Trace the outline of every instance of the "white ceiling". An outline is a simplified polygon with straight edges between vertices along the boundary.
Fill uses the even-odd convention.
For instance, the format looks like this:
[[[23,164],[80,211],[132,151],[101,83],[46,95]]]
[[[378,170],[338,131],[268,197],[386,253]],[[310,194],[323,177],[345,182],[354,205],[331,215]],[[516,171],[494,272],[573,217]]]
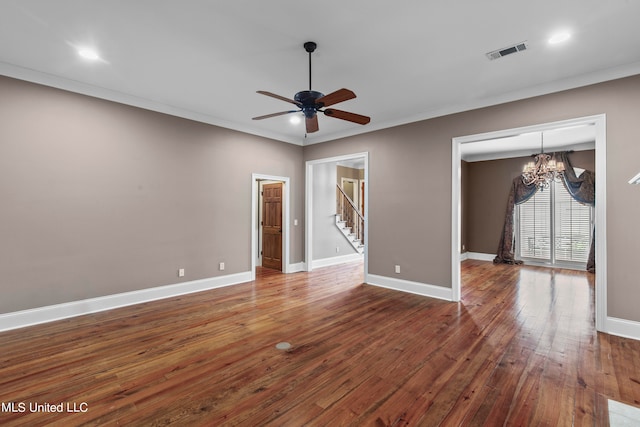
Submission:
[[[640,0],[554,0],[524,1],[505,0],[405,1],[359,0],[340,1],[276,0],[110,0],[0,0],[0,74],[32,81],[297,144],[315,143],[438,116],[640,73]],[[252,117],[290,109],[290,104],[255,93],[259,89],[291,98],[298,91],[308,89],[308,57],[302,46],[308,40],[319,43],[313,58],[313,89],[327,93],[343,87],[353,90],[358,97],[334,107],[372,117],[371,123],[363,126],[321,115],[320,131],[305,138],[303,123],[291,126],[287,115],[255,122]],[[528,50],[492,61],[484,53],[526,41]],[[77,56],[76,47],[95,47],[102,60],[91,63]],[[560,29],[570,30],[573,36],[563,45],[548,45],[547,38]]]
[[[594,125],[580,125],[563,127],[555,129],[536,132],[531,132],[495,139],[490,139],[461,144],[460,149],[461,158],[469,162],[528,156],[543,151],[549,153],[556,151],[572,150],[577,151],[595,149],[596,130]]]

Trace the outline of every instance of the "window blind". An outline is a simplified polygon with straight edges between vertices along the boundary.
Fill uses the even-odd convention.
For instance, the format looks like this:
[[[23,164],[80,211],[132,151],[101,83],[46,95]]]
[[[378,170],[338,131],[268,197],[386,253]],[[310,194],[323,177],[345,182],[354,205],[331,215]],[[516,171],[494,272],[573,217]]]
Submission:
[[[554,228],[555,256],[556,260],[562,261],[586,263],[588,258],[591,240],[591,214],[592,210],[590,206],[581,204],[573,199],[562,183],[555,184],[554,223]]]
[[[518,206],[517,213],[518,229],[516,242],[520,257],[555,263],[586,263],[588,258],[591,240],[592,226],[592,208],[575,201],[568,192],[562,183],[553,182],[549,189],[537,192],[533,197],[526,202]]]
[[[526,258],[533,258],[543,260],[551,260],[551,220],[550,216],[551,204],[550,191],[537,191],[535,195],[526,202],[520,205],[518,210],[519,214],[519,240],[520,256]]]

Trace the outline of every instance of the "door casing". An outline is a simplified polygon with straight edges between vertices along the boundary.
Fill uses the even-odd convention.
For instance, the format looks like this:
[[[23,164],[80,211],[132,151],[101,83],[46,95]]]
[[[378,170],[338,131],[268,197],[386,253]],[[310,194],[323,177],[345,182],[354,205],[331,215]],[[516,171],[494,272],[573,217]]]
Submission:
[[[313,255],[313,234],[312,230],[313,218],[313,174],[314,166],[320,164],[338,162],[360,158],[364,160],[364,182],[369,182],[369,152],[361,152],[352,154],[306,161],[306,172],[305,181],[306,185],[305,198],[305,260],[306,271],[312,271]],[[365,241],[364,256],[364,281],[367,282],[369,273],[368,264],[369,241],[368,232],[369,221],[366,220],[364,230]],[[368,184],[364,189],[364,206],[365,212],[369,212]]]
[[[596,202],[594,215],[596,248],[595,253],[596,260],[595,287],[595,318],[596,330],[603,332],[608,332],[607,303],[607,276],[606,181],[606,114],[597,115],[546,123],[485,133],[452,138],[452,176],[451,180],[452,206],[451,255],[452,301],[460,301],[461,291],[460,265],[461,205],[461,145],[478,141],[496,139],[529,133],[574,126],[589,125],[595,126],[596,173],[598,177],[596,181]]]
[[[255,275],[257,263],[259,225],[259,209],[258,207],[260,186],[259,182],[264,180],[271,181],[278,181],[283,183],[282,202],[282,272],[287,273],[291,272],[290,259],[290,200],[291,186],[289,177],[264,174],[257,173],[253,173],[251,177],[252,194],[251,211],[251,252],[250,256],[251,264],[251,280],[255,280]]]

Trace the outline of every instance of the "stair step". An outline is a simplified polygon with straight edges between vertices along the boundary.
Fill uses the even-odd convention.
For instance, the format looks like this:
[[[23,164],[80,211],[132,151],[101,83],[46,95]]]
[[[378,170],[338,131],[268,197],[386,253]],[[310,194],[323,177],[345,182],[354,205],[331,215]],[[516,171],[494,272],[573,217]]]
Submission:
[[[358,253],[363,254],[364,252],[364,245],[354,232],[352,234],[352,227],[347,227],[347,221],[342,221],[339,214],[335,214],[335,220],[336,226],[340,229],[347,239],[351,245]]]

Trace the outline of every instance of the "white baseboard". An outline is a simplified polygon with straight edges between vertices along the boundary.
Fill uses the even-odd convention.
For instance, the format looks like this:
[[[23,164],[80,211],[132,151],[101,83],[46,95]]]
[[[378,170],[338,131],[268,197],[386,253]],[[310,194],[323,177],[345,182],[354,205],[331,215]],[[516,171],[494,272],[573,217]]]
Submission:
[[[71,302],[3,314],[0,314],[0,331],[5,331],[93,313],[171,297],[197,292],[223,287],[251,281],[251,271],[234,274],[163,286]]]
[[[485,261],[493,261],[496,256],[496,254],[477,253],[475,252],[467,252],[467,259]]]
[[[410,281],[377,275],[369,274],[367,276],[367,284],[420,295],[444,300],[451,301],[453,300],[453,296],[452,289],[423,283]]]
[[[345,263],[361,261],[365,258],[362,254],[354,253],[356,254],[352,254],[316,260],[313,260],[311,264],[312,269],[331,266]]]
[[[640,340],[640,322],[631,321],[623,319],[615,318],[611,317],[607,317],[606,322],[606,326],[607,330],[602,332],[610,333],[609,334],[636,340]]]
[[[289,269],[288,267],[287,273],[294,273],[306,271],[307,267],[305,262],[300,262],[293,264],[289,264]]]
[[[243,283],[251,281],[251,272],[244,272],[235,274],[146,289],[42,307],[4,314],[0,314],[0,332],[108,310],[161,299],[197,292]],[[452,301],[452,289],[416,282],[376,275],[367,274],[367,284],[444,300]],[[605,333],[636,340],[640,340],[640,322],[631,321],[607,316]],[[320,267],[362,260],[361,256],[357,255],[357,259],[352,255],[319,260],[314,263],[314,267]],[[289,265],[292,273],[306,270],[306,262]]]

